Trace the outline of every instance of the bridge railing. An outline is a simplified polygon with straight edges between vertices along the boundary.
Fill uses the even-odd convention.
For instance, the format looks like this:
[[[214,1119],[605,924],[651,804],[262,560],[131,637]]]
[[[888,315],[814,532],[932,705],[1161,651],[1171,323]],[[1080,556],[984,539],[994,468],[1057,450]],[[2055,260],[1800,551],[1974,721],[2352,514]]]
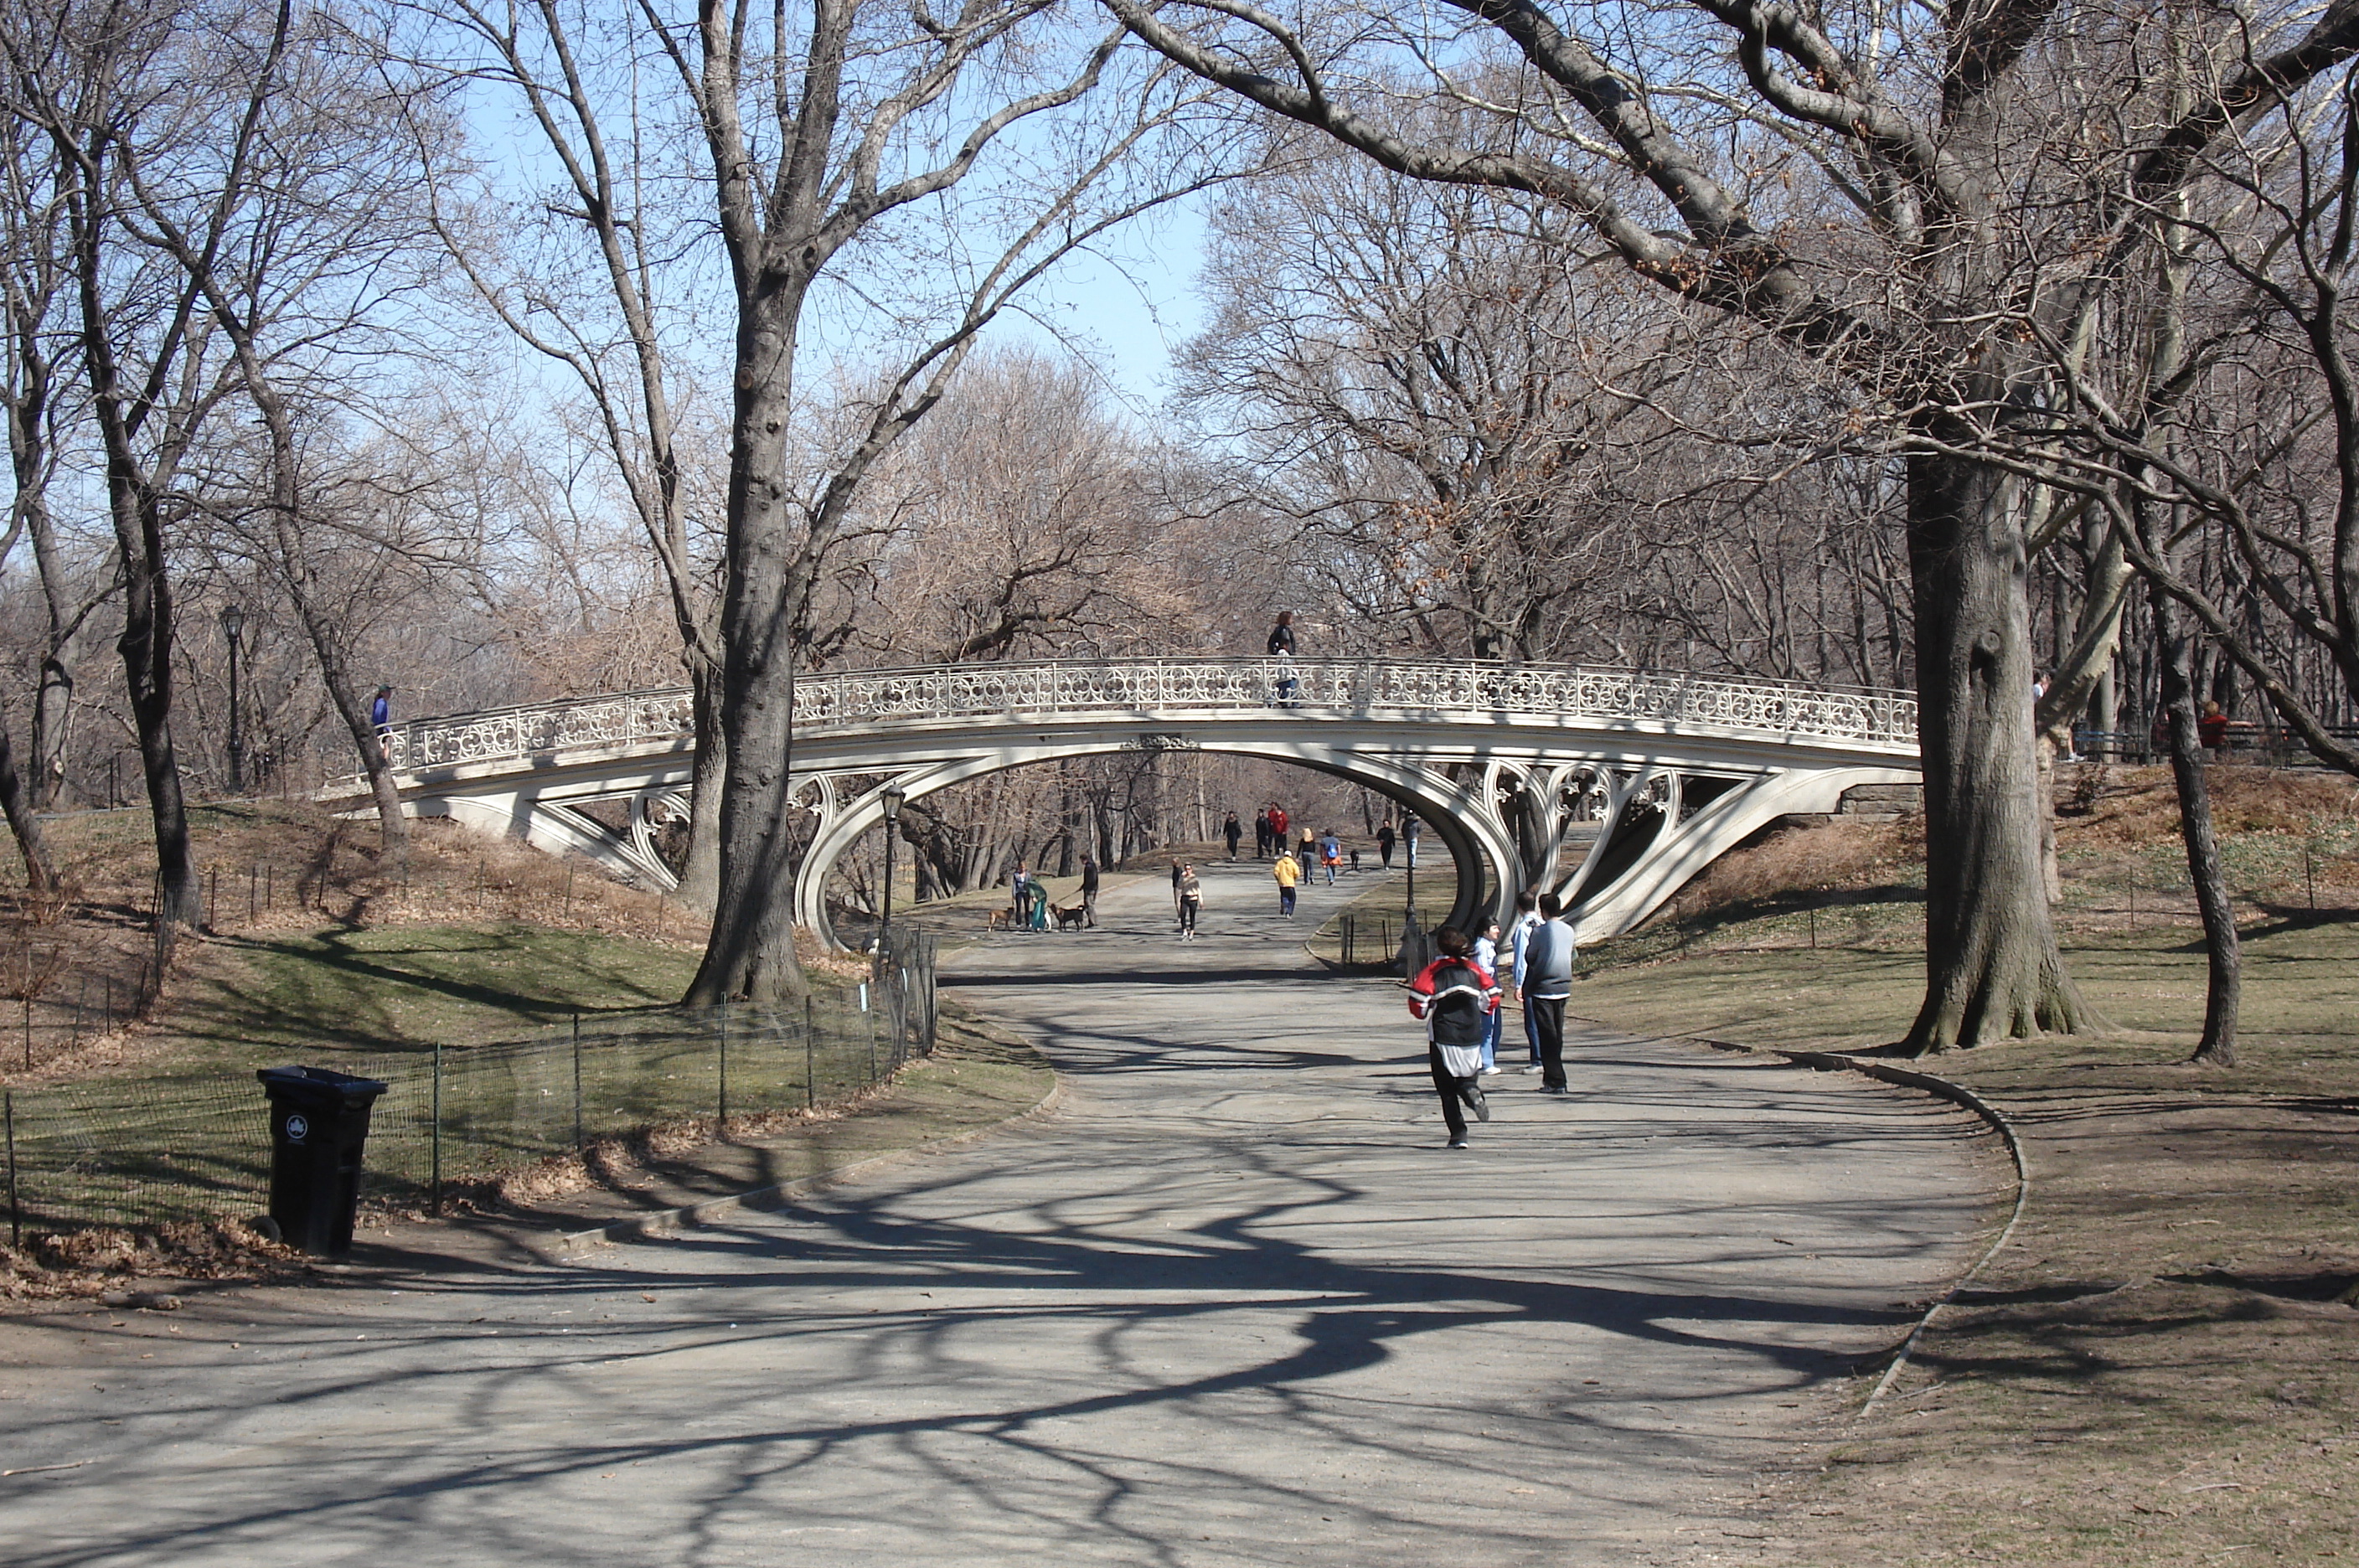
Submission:
[[[1911,695],[1891,691],[1587,666],[1462,660],[1165,659],[1095,661],[1052,660],[846,671],[803,677],[795,689],[797,728],[819,732],[872,724],[1002,717],[1179,716],[1279,708],[1314,718],[1364,714],[1646,724],[1741,730],[1786,737],[1898,747],[1916,744],[1917,704]],[[521,757],[575,748],[682,741],[693,735],[689,692],[685,688],[595,697],[404,724],[390,733],[391,759],[398,771]]]

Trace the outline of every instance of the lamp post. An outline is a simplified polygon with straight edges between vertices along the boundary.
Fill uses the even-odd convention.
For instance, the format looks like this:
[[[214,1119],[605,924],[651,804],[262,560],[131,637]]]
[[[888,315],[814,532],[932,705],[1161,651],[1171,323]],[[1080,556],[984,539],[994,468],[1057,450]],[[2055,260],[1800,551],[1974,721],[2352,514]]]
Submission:
[[[906,798],[906,791],[897,784],[886,786],[881,794],[886,834],[884,887],[878,951],[880,962],[890,953],[890,928],[898,816]]]
[[[1412,932],[1419,929],[1415,893],[1415,877],[1421,824],[1414,813],[1405,813],[1402,833],[1407,860],[1407,910],[1405,918],[1406,930]]]
[[[229,683],[228,746],[231,794],[234,797],[245,793],[244,749],[240,707],[240,670],[245,612],[234,604],[221,609],[219,619],[229,648]]]

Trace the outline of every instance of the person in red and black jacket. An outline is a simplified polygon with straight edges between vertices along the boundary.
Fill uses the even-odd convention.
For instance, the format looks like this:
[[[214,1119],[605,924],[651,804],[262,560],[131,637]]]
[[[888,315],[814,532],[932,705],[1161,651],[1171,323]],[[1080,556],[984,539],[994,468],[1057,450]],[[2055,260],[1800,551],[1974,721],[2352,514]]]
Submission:
[[[1478,1085],[1482,1045],[1500,997],[1494,976],[1469,955],[1470,944],[1463,931],[1444,925],[1434,935],[1440,955],[1408,983],[1410,1015],[1427,1022],[1430,1069],[1450,1133],[1449,1148],[1468,1148],[1464,1109],[1472,1109],[1479,1121],[1489,1121],[1487,1099]]]

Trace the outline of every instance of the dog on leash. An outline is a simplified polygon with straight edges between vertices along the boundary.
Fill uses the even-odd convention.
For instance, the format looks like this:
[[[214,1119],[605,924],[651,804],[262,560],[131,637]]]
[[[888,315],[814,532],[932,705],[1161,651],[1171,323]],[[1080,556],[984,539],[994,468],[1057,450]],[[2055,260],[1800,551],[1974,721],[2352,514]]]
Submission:
[[[1049,910],[1059,930],[1078,931],[1082,929],[1087,914],[1085,907],[1076,906],[1069,908],[1060,907],[1050,903]]]

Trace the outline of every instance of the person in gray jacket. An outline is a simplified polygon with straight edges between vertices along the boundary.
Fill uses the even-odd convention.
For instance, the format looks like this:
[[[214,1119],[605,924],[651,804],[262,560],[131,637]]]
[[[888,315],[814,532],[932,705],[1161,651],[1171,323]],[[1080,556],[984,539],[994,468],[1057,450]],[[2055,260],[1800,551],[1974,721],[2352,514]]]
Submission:
[[[1562,1061],[1564,1013],[1569,996],[1576,944],[1571,928],[1560,919],[1563,906],[1556,894],[1541,894],[1537,907],[1541,920],[1524,935],[1517,983],[1532,1041],[1538,1053],[1545,1094],[1562,1095],[1571,1092]]]

